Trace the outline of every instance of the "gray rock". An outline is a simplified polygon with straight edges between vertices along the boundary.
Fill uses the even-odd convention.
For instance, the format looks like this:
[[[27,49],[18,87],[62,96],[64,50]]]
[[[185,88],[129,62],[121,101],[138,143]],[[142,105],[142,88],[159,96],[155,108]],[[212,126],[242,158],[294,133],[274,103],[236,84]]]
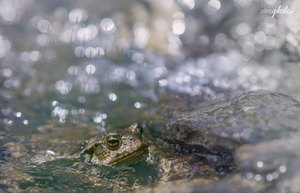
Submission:
[[[300,102],[292,97],[285,95],[268,91],[254,91],[236,96],[205,102],[194,106],[192,112],[176,112],[174,116],[163,132],[171,139],[191,145],[198,145],[212,149],[218,146],[231,151],[234,155],[234,160],[237,170],[224,178],[211,184],[206,185],[188,182],[174,183],[166,186],[162,185],[157,186],[150,190],[157,192],[181,192],[180,187],[187,187],[186,192],[235,192],[239,193],[246,192],[290,192],[295,193],[300,191],[298,184],[300,183],[300,168],[299,170],[300,156],[299,150],[300,144]]]
[[[299,131],[300,127],[300,102],[292,97],[282,94],[265,91],[255,91],[228,98],[203,103],[194,107],[195,111],[179,113],[170,121],[166,130],[169,136],[178,140],[210,146],[223,145],[229,148],[234,149],[242,144],[254,144],[271,140],[288,137]]]

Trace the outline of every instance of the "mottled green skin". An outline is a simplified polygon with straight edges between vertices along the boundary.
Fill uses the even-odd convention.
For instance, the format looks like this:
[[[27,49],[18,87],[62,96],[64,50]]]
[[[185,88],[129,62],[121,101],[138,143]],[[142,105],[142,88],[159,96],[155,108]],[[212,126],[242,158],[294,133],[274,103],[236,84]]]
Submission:
[[[101,136],[97,136],[87,141],[80,154],[86,160],[84,161],[89,161],[96,164],[109,165],[125,165],[133,163],[146,156],[142,155],[147,155],[148,151],[148,143],[142,134],[142,129],[135,123],[130,126],[130,127],[118,132],[109,133],[105,135]],[[112,140],[112,146],[109,146],[110,142],[109,140]]]

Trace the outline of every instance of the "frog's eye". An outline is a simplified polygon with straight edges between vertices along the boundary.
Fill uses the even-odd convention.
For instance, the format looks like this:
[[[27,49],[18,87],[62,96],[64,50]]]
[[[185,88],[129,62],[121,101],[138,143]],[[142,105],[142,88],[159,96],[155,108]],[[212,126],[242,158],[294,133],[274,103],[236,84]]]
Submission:
[[[106,146],[111,150],[115,150],[119,149],[119,148],[121,145],[121,138],[119,134],[115,133],[113,133],[109,134],[106,138]]]

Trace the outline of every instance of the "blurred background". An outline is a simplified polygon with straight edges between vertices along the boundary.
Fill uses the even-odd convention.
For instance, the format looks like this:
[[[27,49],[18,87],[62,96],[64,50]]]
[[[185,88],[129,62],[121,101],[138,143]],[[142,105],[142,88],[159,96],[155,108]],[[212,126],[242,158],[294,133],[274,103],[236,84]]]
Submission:
[[[300,2],[295,0],[134,0],[81,0],[0,0],[0,136],[11,136],[31,143],[36,134],[43,133],[45,125],[60,124],[60,128],[55,130],[58,139],[73,136],[68,124],[87,125],[95,132],[101,132],[110,127],[128,125],[134,122],[152,121],[160,106],[165,104],[172,105],[187,98],[193,98],[197,101],[209,100],[249,90],[266,89],[300,97],[300,83],[299,79],[300,69],[299,57],[300,47]],[[83,133],[79,139],[87,138]]]
[[[145,114],[155,111],[158,104],[164,101],[171,101],[184,96],[195,96],[204,100],[217,98],[230,93],[248,90],[265,89],[277,91],[291,95],[299,95],[300,90],[298,78],[299,70],[299,37],[300,23],[299,2],[287,0],[228,0],[224,1],[214,0],[166,0],[162,2],[158,0],[133,0],[119,1],[115,0],[85,1],[56,0],[52,1],[18,0],[0,0],[0,85],[1,123],[3,127],[18,128],[26,128],[33,124],[33,131],[36,126],[53,120],[61,123],[70,122],[94,123],[105,128],[107,120],[112,124],[118,120],[122,124],[143,120]]]

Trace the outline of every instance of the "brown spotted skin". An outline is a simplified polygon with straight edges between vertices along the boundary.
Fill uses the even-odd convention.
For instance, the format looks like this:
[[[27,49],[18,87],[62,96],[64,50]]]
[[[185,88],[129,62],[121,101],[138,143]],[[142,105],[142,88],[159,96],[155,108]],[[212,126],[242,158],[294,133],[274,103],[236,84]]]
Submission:
[[[95,164],[108,165],[127,165],[135,162],[144,156],[142,155],[147,155],[148,151],[148,143],[145,139],[142,134],[142,128],[135,123],[129,127],[117,132],[113,132],[102,136],[97,136],[87,141],[85,146],[81,152],[82,157],[87,161],[91,162]]]

